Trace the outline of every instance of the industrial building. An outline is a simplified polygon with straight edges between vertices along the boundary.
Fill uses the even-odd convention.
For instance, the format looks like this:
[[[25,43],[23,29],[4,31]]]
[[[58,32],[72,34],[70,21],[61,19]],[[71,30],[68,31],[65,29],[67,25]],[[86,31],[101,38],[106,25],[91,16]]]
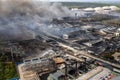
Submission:
[[[100,66],[98,67],[96,67],[96,68],[81,76],[77,79],[75,80],[103,80],[108,77],[111,73],[111,71],[110,70]],[[109,79],[108,78],[108,80],[109,80]]]
[[[117,6],[113,6],[91,7],[81,9],[77,8],[73,8],[70,10],[66,8],[65,9],[61,7],[54,4],[53,6],[57,6],[53,8],[56,9],[57,7],[63,10],[60,10],[60,11],[53,13],[54,12],[52,8],[46,12],[42,13],[41,12],[42,11],[36,11],[35,13],[31,14],[34,10],[33,11],[29,11],[29,7],[28,9],[28,13],[24,13],[27,15],[25,15],[20,11],[21,13],[14,16],[15,15],[4,17],[0,17],[1,24],[8,29],[12,29],[14,23],[14,26],[20,26],[20,31],[23,31],[27,34],[28,32],[36,34],[32,37],[35,39],[25,40],[20,40],[20,38],[17,40],[11,40],[6,43],[0,43],[0,50],[1,54],[0,55],[1,61],[5,61],[5,63],[9,61],[21,63],[17,65],[17,70],[19,74],[20,80],[111,80],[114,76],[115,78],[116,73],[120,73],[120,64],[119,66],[120,60],[120,24],[119,26],[120,15],[119,10],[120,10]],[[112,20],[118,20],[118,23],[114,22],[116,23],[108,22]],[[19,38],[18,34],[15,34],[15,37]],[[15,23],[17,20],[22,24]],[[38,6],[36,6],[35,9],[36,10],[40,9],[36,7]],[[24,31],[24,29],[24,25],[26,30],[28,31]],[[12,24],[8,21],[12,21],[13,20]],[[10,70],[4,69],[8,72]],[[25,35],[20,35],[20,37],[24,36]],[[9,25],[4,24],[8,22],[8,24]],[[6,27],[9,26],[11,27],[9,28]],[[38,14],[39,12],[42,14]],[[63,13],[61,12],[66,11]],[[58,12],[61,14],[57,15],[59,13]],[[116,13],[117,15],[114,14]],[[41,17],[44,16],[46,17]],[[21,28],[22,25],[22,30]],[[5,33],[7,32],[6,30]]]

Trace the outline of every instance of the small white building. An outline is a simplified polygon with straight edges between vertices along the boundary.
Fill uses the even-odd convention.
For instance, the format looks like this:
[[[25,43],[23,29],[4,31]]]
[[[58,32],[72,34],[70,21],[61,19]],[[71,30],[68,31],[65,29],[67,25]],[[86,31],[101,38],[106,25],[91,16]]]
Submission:
[[[69,37],[69,35],[65,34],[63,34],[63,39],[68,39]]]
[[[103,30],[102,29],[98,32],[102,35],[106,35],[107,33]]]
[[[87,46],[92,47],[92,43],[88,42],[84,43],[83,44]]]
[[[116,32],[114,33],[117,38],[120,34],[119,32]]]
[[[85,74],[84,74],[77,79],[75,80],[103,80],[108,77],[111,73],[111,71],[109,69],[99,66],[94,69]]]

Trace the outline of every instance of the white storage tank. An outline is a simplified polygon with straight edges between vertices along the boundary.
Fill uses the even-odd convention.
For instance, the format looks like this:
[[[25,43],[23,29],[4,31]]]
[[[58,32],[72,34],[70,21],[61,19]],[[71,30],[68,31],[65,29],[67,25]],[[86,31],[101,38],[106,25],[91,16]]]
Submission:
[[[94,8],[87,8],[85,9],[84,10],[84,11],[89,12],[94,12],[95,11]]]
[[[101,7],[105,10],[110,10],[112,9],[108,6]]]
[[[98,13],[103,13],[103,11],[104,11],[102,7],[98,7],[94,8],[95,12]]]
[[[120,10],[120,8],[119,8],[116,6],[110,6],[111,10],[114,11]]]

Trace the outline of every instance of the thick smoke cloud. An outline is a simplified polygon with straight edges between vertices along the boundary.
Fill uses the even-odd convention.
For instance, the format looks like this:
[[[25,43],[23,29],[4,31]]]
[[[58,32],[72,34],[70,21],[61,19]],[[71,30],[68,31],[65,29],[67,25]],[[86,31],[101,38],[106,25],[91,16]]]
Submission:
[[[55,3],[43,2],[32,0],[0,0],[0,38],[2,39],[4,38],[10,40],[8,39],[22,40],[31,39],[35,37],[36,35],[36,28],[38,32],[39,31],[43,31],[42,28],[47,29],[47,27],[46,22],[48,22],[54,18],[59,18],[69,15],[69,9],[67,7],[63,7],[60,3]],[[44,24],[44,26],[42,25],[40,24]],[[49,30],[45,30],[47,31]]]
[[[67,7],[61,7],[63,6],[59,3],[52,3],[54,4],[47,2],[42,2],[34,0],[0,0],[0,10],[1,14],[4,14],[2,15],[7,14],[9,15],[14,14],[29,15],[39,15],[41,17],[46,17],[51,18],[58,17],[62,17],[66,15],[68,15],[69,9],[68,11]]]

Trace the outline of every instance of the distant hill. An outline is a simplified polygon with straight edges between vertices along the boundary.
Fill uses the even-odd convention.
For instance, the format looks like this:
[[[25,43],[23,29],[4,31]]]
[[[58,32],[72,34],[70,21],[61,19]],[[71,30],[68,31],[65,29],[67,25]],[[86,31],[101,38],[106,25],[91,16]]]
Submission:
[[[108,6],[115,5],[120,7],[120,4],[118,3],[105,3],[99,2],[101,3],[96,2],[92,3],[94,2],[62,2],[62,4],[71,8],[72,7],[78,7],[82,8],[91,7],[97,7]]]
[[[113,0],[113,1],[107,1],[107,2],[104,2],[104,3],[109,3],[109,4],[120,4],[120,1],[115,1]],[[103,3],[103,2],[102,2]]]

